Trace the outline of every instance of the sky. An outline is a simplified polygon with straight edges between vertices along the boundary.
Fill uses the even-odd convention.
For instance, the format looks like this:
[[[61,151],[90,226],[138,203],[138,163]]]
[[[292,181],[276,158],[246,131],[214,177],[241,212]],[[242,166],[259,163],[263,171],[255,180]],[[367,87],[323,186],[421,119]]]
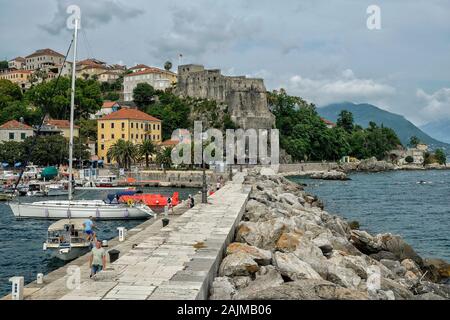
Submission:
[[[220,68],[226,75],[244,75],[264,78],[268,90],[284,88],[291,94],[300,96],[318,106],[339,102],[371,103],[386,110],[401,114],[418,125],[437,120],[450,119],[450,1],[446,0],[265,0],[169,0],[163,1],[135,0],[0,0],[0,59],[28,55],[37,49],[51,48],[65,54],[71,38],[71,32],[65,24],[69,16],[66,12],[68,5],[78,5],[81,10],[81,29],[79,41],[79,58],[97,58],[110,64],[121,63],[130,66],[140,63],[160,67],[169,59],[175,67],[179,64],[195,63],[204,65],[208,68]],[[373,16],[366,9],[375,4],[380,10],[380,29],[369,29],[367,23]]]

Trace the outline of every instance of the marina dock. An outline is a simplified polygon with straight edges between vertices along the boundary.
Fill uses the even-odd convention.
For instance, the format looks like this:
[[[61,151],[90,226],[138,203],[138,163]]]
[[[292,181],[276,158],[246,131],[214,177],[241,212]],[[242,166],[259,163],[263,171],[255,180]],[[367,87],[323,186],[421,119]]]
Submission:
[[[195,208],[189,209],[184,205],[177,206],[170,216],[170,224],[164,228],[161,221],[162,216],[149,220],[129,231],[126,241],[120,242],[116,239],[110,241],[108,250],[115,249],[120,251],[120,258],[112,264],[108,263],[106,269],[97,275],[95,280],[89,278],[88,255],[83,256],[44,277],[44,284],[40,285],[34,282],[25,287],[24,299],[33,300],[107,300],[186,299],[208,299],[209,288],[217,272],[226,247],[233,238],[236,227],[244,212],[250,189],[243,184],[244,173],[237,173],[232,182],[226,183],[224,187],[208,198],[208,204],[201,204],[198,198]],[[73,283],[74,276],[68,270],[79,270],[79,286]],[[9,295],[3,299],[10,299]]]

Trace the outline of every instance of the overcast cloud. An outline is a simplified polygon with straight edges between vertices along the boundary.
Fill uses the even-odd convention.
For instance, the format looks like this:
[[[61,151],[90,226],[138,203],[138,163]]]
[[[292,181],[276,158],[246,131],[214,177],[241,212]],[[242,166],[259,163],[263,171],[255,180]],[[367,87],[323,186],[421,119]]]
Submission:
[[[367,102],[403,115],[418,124],[450,116],[450,2],[446,0],[377,0],[339,0],[331,1],[309,0],[284,0],[278,1],[256,0],[205,0],[187,1],[179,0],[159,1],[137,0],[20,0],[0,0],[0,57],[9,59],[19,55],[25,56],[37,49],[49,47],[64,53],[70,41],[70,32],[64,28],[67,17],[66,8],[70,3],[81,6],[83,32],[80,38],[80,58],[93,57],[112,63],[123,62],[130,66],[139,63],[160,66],[169,59],[177,66],[179,53],[183,54],[183,63],[200,63],[212,68],[221,68],[226,74],[247,75],[263,77],[269,90],[285,87],[291,94],[299,95],[318,105],[342,101]],[[366,26],[366,8],[374,3],[381,7],[382,30],[368,30]]]

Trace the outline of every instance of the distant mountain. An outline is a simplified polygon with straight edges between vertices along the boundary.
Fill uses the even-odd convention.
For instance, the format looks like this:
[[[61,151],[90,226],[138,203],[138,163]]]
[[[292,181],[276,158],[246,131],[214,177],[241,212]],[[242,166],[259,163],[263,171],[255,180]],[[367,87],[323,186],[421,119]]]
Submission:
[[[450,119],[445,120],[435,121],[434,121],[420,127],[423,131],[439,140],[444,142],[446,143],[450,143]]]
[[[423,142],[427,144],[432,148],[444,148],[447,152],[450,152],[450,144],[439,141],[433,138],[424,132],[402,116],[381,109],[375,106],[368,104],[356,104],[349,102],[331,104],[323,107],[317,108],[318,113],[325,118],[332,121],[337,121],[338,115],[342,110],[346,110],[352,112],[356,123],[364,127],[368,127],[369,122],[372,121],[379,125],[383,124],[385,127],[389,127],[395,130],[403,145],[406,146],[412,136],[416,136]]]

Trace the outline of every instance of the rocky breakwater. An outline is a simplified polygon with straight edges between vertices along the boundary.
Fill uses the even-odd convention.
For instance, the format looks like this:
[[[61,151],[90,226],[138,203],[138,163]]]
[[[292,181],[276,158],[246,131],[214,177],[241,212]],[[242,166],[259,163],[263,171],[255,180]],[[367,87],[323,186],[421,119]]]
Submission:
[[[351,180],[347,175],[345,172],[332,170],[333,171],[330,171],[316,172],[310,175],[311,180],[312,179],[327,180],[339,180],[343,181],[347,180]]]
[[[211,287],[211,299],[254,299],[258,300],[277,299],[364,299],[382,300],[405,299],[450,299],[450,286],[436,283],[449,276],[449,266],[445,261],[435,260],[424,260],[404,241],[398,236],[387,234],[373,236],[364,231],[352,230],[346,221],[323,210],[323,205],[318,199],[304,192],[302,187],[278,175],[264,176],[255,171],[248,174],[245,183],[253,186],[243,219],[238,226],[234,242],[229,245],[216,277]]]
[[[383,160],[379,161],[374,157],[368,159],[362,160],[358,162],[344,163],[339,164],[339,168],[345,172],[359,171],[362,172],[382,172],[386,171],[395,170],[399,168],[392,163]]]

